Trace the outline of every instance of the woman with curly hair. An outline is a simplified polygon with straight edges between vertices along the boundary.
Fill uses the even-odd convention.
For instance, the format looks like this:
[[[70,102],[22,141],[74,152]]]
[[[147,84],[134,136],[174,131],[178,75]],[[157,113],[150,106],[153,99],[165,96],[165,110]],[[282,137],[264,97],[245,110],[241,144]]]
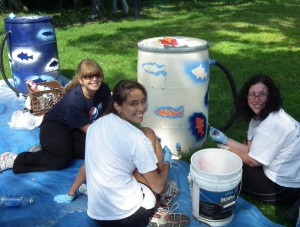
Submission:
[[[281,205],[290,205],[296,201],[300,196],[300,124],[292,117],[281,108],[282,101],[279,88],[269,76],[263,75],[255,75],[246,81],[239,93],[236,102],[236,106],[235,115],[244,119],[249,125],[246,144],[241,143],[229,138],[219,130],[214,128],[210,128],[210,135],[213,140],[225,145],[227,149],[236,154],[242,159],[243,163],[242,190],[258,199],[272,204]]]

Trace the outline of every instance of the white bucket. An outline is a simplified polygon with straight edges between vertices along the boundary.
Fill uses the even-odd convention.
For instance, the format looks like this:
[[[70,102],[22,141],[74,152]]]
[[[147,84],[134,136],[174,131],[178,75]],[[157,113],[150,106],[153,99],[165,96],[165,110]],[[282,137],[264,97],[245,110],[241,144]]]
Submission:
[[[193,154],[191,158],[190,173],[192,181],[191,193],[192,199],[192,216],[198,220],[211,226],[222,226],[228,224],[234,216],[236,203],[240,191],[242,174],[242,161],[239,156],[229,151],[215,148],[206,149],[200,150]]]
[[[143,40],[138,43],[138,63],[137,67],[138,77],[138,82],[144,85],[147,90],[148,96],[147,103],[148,107],[141,125],[151,127],[161,140],[162,145],[167,145],[174,153],[179,147],[184,151],[196,147],[200,147],[206,140],[208,120],[208,87],[210,74],[208,49],[209,45],[206,40],[188,37],[168,37],[170,44],[168,44],[165,37],[156,37]]]

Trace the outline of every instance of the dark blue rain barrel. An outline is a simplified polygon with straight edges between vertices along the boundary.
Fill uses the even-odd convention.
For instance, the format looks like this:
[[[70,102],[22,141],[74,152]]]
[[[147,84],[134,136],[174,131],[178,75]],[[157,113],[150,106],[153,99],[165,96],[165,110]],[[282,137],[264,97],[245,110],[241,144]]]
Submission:
[[[8,59],[9,57],[10,67],[14,82],[14,86],[20,93],[27,93],[26,84],[26,80],[29,79],[37,83],[57,80],[60,74],[59,67],[59,62],[56,39],[55,30],[54,26],[51,20],[52,16],[21,16],[19,17],[8,18],[4,19],[5,25],[5,32],[10,34],[7,39]]]

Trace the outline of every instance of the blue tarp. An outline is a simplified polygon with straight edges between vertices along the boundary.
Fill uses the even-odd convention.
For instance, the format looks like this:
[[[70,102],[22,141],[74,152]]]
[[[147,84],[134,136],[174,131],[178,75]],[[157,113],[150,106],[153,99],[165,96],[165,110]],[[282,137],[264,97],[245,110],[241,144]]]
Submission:
[[[0,196],[6,196],[21,195],[33,197],[36,202],[26,207],[10,208],[0,207],[0,227],[13,226],[27,227],[36,226],[46,227],[51,226],[60,226],[64,227],[71,226],[97,226],[95,222],[87,216],[86,212],[87,206],[87,196],[83,195],[78,196],[71,204],[57,204],[53,199],[55,195],[66,193],[70,187],[83,160],[75,160],[68,168],[58,171],[39,172],[19,174],[14,174],[11,169],[0,173]],[[9,89],[3,81],[0,81],[0,133],[1,137],[0,144],[0,153],[7,151],[18,153],[28,150],[31,146],[39,143],[39,129],[29,130],[21,130],[13,129],[6,123],[10,122],[12,114],[18,107],[16,96],[13,91]],[[191,220],[190,227],[199,226],[208,226],[198,222],[192,215],[192,201],[187,180],[187,176],[189,172],[189,164],[176,159],[168,177],[175,180],[179,186],[179,195],[172,201],[180,203],[176,212],[181,212],[190,216]],[[282,226],[268,220],[254,205],[239,197],[236,205],[235,214],[233,220],[226,226],[234,226],[238,227],[245,226],[261,227],[274,226]]]

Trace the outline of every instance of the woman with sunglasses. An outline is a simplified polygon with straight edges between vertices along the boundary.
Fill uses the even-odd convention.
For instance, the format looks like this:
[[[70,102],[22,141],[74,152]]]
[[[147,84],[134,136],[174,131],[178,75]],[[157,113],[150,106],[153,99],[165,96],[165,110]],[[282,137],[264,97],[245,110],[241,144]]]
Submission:
[[[245,122],[250,122],[247,134],[247,143],[243,144],[229,138],[219,130],[212,128],[210,130],[210,135],[212,139],[227,146],[226,148],[239,156],[243,162],[242,190],[246,193],[250,194],[258,199],[272,204],[283,205],[289,205],[296,201],[300,196],[300,124],[282,109],[281,104],[282,103],[279,89],[269,76],[261,75],[255,75],[245,82],[237,97],[235,115],[244,118]]]
[[[36,152],[25,152],[18,154],[7,152],[0,155],[0,173],[6,169],[13,168],[13,173],[20,173],[41,171],[58,170],[68,167],[73,159],[84,159],[85,155],[85,144],[86,132],[90,125],[104,113],[109,105],[111,98],[111,91],[107,84],[103,82],[104,76],[103,71],[97,62],[89,59],[81,61],[78,66],[76,77],[70,82],[66,88],[66,92],[63,98],[51,109],[46,113],[40,126],[40,146],[35,148]]]

